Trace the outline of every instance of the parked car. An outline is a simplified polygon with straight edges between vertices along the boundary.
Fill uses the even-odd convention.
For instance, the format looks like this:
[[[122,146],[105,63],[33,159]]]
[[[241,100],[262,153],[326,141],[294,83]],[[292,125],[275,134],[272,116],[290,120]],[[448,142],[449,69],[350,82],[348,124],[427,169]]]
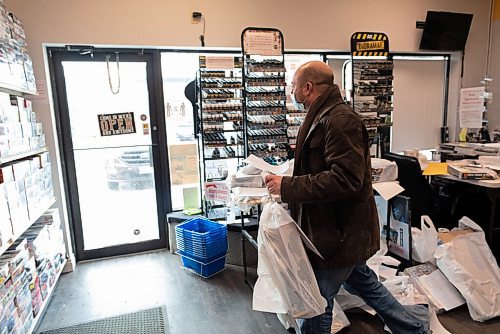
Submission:
[[[106,170],[107,184],[110,190],[129,189],[145,189],[154,187],[154,180],[153,169],[150,150],[145,148],[136,148],[123,151],[119,156],[110,159],[106,161]]]

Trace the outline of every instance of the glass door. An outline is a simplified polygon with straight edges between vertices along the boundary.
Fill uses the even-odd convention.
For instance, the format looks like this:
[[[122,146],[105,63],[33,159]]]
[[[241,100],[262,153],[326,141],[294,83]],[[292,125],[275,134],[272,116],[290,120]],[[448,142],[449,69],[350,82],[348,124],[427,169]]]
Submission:
[[[164,247],[166,242],[162,217],[164,213],[162,195],[161,175],[154,166],[161,166],[158,142],[157,107],[151,54],[135,54],[119,52],[80,53],[58,52],[52,54],[62,133],[72,217],[78,260],[130,253]]]

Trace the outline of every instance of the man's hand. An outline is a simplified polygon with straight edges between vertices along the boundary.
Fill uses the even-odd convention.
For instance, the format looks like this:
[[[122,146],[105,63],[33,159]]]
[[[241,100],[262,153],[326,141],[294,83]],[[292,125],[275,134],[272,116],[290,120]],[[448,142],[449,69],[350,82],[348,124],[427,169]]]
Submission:
[[[268,189],[271,195],[276,195],[280,196],[281,194],[281,188],[282,176],[279,176],[270,174],[265,176],[265,180],[266,186]]]

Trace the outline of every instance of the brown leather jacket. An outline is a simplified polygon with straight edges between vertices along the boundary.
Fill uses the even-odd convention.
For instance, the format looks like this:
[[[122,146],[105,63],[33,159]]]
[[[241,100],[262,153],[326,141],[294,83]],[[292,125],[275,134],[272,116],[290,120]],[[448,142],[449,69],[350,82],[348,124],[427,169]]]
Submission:
[[[378,217],[372,190],[371,167],[368,133],[359,116],[343,101],[338,86],[334,85],[331,89],[315,100],[308,111],[305,121],[300,130],[295,154],[296,158],[293,177],[283,177],[281,188],[281,195],[283,202],[289,203],[293,218],[298,222],[302,229],[323,256],[325,261],[310,252],[309,257],[314,267],[322,268],[331,267],[345,267],[359,263],[371,257],[379,248],[379,232]]]

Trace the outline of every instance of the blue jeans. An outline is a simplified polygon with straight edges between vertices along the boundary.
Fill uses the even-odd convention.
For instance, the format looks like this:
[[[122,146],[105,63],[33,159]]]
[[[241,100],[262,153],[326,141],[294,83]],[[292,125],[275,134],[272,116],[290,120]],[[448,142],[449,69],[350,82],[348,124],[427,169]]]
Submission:
[[[327,300],[327,306],[324,314],[308,319],[302,320],[300,324],[302,334],[331,334],[333,302],[336,295],[343,283],[347,290],[360,296],[369,306],[373,308],[391,330],[393,334],[419,334],[430,333],[429,326],[428,306],[418,305],[402,306],[384,286],[379,282],[375,273],[364,263],[350,267],[333,269],[316,269],[314,270],[321,294]]]

